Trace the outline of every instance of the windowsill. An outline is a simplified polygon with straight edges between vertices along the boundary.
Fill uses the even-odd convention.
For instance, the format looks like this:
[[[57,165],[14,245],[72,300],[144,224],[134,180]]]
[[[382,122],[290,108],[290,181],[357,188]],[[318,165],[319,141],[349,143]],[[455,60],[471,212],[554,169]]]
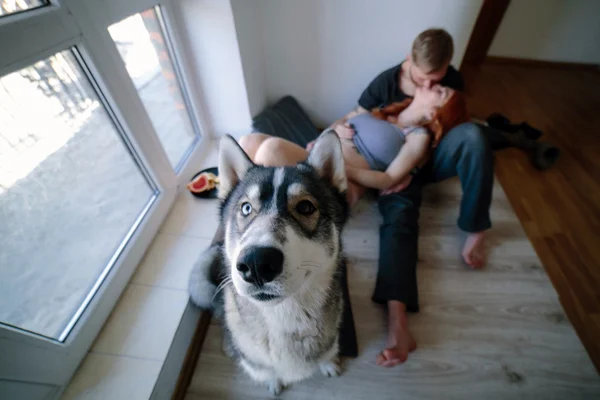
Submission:
[[[188,303],[187,283],[190,270],[201,252],[210,245],[218,226],[218,200],[195,199],[184,187],[113,311],[66,390],[62,399],[122,399],[133,400],[150,398],[157,382]],[[198,170],[217,165],[217,142],[213,141],[204,161],[198,166]]]

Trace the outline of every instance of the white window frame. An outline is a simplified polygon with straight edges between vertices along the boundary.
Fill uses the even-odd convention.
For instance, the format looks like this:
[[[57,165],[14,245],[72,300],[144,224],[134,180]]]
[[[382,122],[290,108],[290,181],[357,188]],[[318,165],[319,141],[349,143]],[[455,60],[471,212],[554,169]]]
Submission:
[[[185,186],[212,135],[204,123],[204,108],[193,78],[191,64],[182,46],[181,19],[177,0],[52,0],[50,5],[0,17],[0,36],[11,40],[0,40],[0,76],[16,71],[59,52],[75,47],[93,78],[93,85],[99,91],[118,127],[126,137],[158,191],[156,198],[114,264],[96,293],[63,343],[0,324],[0,393],[4,382],[22,382],[36,388],[48,387],[49,398],[58,398],[63,391],[100,330],[171,207],[180,189]],[[162,27],[180,86],[195,130],[200,130],[202,135],[193,145],[187,155],[187,159],[174,170],[170,163],[142,102],[107,28],[114,23],[158,5],[165,23]]]

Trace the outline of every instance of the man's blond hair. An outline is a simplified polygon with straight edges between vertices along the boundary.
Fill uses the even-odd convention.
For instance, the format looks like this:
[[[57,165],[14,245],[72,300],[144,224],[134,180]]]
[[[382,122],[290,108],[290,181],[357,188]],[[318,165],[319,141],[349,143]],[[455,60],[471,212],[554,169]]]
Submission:
[[[412,60],[415,65],[420,68],[426,73],[436,72],[441,70],[449,64],[453,56],[453,40],[450,34],[443,29],[428,29],[419,34],[413,43],[411,54]]]

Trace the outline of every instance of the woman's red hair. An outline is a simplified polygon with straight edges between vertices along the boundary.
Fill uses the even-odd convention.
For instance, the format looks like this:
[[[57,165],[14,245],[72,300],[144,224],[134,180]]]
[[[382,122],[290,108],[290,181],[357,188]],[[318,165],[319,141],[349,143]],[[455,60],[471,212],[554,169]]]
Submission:
[[[461,124],[470,120],[466,105],[466,99],[462,93],[454,91],[443,106],[438,109],[431,121],[423,125],[433,136],[432,147],[435,148],[444,135],[453,128]],[[373,109],[371,113],[374,117],[384,120],[394,119],[412,103],[412,99],[408,98],[400,102],[396,102],[382,108]]]

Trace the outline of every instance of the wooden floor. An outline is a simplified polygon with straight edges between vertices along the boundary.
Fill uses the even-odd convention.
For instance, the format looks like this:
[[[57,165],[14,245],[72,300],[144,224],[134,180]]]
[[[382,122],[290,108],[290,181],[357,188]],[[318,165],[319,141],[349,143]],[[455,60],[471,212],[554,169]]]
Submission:
[[[493,112],[501,112],[514,121],[526,121],[544,131],[543,139],[559,145],[562,150],[562,157],[553,169],[543,172],[534,170],[523,151],[512,149],[497,153],[496,174],[559,295],[560,301],[597,368],[600,372],[600,70],[573,70],[514,65],[489,64],[485,65],[468,83],[469,93],[469,107],[474,115],[484,117]]]
[[[418,272],[421,300],[421,312],[408,317],[419,346],[404,365],[391,369],[378,368],[375,364],[375,356],[385,345],[385,313],[370,300],[377,267],[379,214],[373,203],[364,203],[354,214],[344,236],[349,262],[350,291],[357,327],[360,358],[344,360],[342,377],[338,378],[315,377],[287,388],[281,396],[285,399],[422,399],[428,398],[487,399],[521,398],[530,399],[600,398],[600,379],[573,328],[563,313],[555,291],[500,185],[496,182],[492,211],[494,228],[490,235],[490,263],[484,271],[473,271],[463,265],[459,255],[460,236],[455,225],[461,188],[456,179],[427,188],[421,218],[420,262]],[[251,382],[221,351],[221,328],[214,320],[209,329],[186,399],[261,399],[269,397],[266,389]]]

